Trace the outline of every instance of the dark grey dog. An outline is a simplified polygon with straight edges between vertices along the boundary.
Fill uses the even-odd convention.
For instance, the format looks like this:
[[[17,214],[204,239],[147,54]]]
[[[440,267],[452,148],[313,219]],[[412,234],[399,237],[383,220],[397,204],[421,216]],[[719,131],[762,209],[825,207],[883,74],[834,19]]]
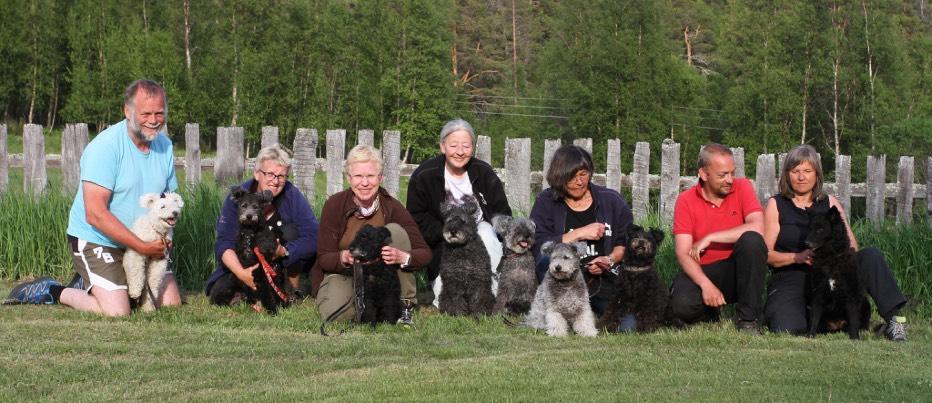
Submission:
[[[504,253],[496,271],[499,277],[498,292],[493,312],[498,313],[504,311],[510,314],[518,314],[523,315],[529,311],[537,288],[534,257],[530,250],[535,241],[535,233],[536,225],[532,220],[525,218],[516,218],[502,215],[492,218],[492,225],[502,241]]]
[[[572,244],[548,242],[541,247],[541,252],[550,256],[550,262],[548,271],[537,291],[529,313],[524,321],[529,327],[544,329],[549,336],[566,336],[570,327],[580,336],[593,337],[598,334],[593,313],[590,306],[588,290],[582,275],[580,257],[586,251],[586,244],[580,241]]]
[[[440,275],[443,279],[443,287],[439,297],[439,310],[452,315],[486,315],[491,313],[495,299],[491,291],[492,275],[489,255],[477,231],[477,223],[474,215],[480,208],[475,198],[468,195],[464,196],[460,204],[456,203],[448,192],[447,201],[440,207],[444,220],[442,235],[444,239],[443,250],[440,263]]]

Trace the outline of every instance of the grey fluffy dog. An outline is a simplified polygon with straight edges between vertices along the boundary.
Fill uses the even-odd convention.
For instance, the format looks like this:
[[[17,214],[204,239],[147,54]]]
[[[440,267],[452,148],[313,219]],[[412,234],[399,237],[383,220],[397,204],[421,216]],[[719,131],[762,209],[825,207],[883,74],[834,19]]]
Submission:
[[[499,288],[493,312],[498,313],[504,311],[511,314],[522,315],[529,311],[537,288],[537,281],[535,271],[535,262],[530,247],[535,243],[535,233],[536,225],[532,220],[525,218],[516,218],[502,215],[493,217],[492,223],[496,232],[502,240],[504,253],[497,270],[499,278]]]
[[[468,195],[463,196],[461,203],[456,203],[448,191],[447,200],[440,208],[444,218],[442,233],[444,239],[443,252],[440,263],[440,273],[444,283],[439,298],[439,310],[452,315],[486,315],[491,313],[495,299],[491,291],[492,276],[490,258],[477,230],[475,215],[479,206],[475,198]]]
[[[598,334],[595,324],[594,316],[589,304],[589,294],[583,277],[579,255],[585,254],[586,246],[582,241],[571,244],[546,242],[540,250],[551,258],[547,273],[537,291],[529,313],[524,322],[531,327],[545,330],[549,336],[566,336],[570,327],[580,336],[593,337]]]

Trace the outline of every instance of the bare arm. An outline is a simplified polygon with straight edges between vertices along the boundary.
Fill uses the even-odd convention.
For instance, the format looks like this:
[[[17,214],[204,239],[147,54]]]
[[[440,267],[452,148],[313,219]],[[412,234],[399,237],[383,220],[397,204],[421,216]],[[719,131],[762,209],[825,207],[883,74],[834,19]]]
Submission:
[[[224,265],[245,285],[254,290],[255,288],[255,284],[252,275],[253,270],[258,267],[258,264],[248,268],[244,268],[235,253],[232,249],[228,249],[223,252],[221,259]]]
[[[92,226],[114,241],[143,255],[158,259],[164,257],[166,246],[166,242],[160,239],[150,242],[144,242],[134,234],[115,216],[110,212],[108,204],[112,191],[92,182],[84,181],[82,187],[84,199],[86,220]]]
[[[859,249],[857,241],[849,224],[847,220],[847,216],[845,211],[843,207],[834,196],[829,196],[830,206],[834,206],[838,209],[846,228],[847,233],[850,241],[851,247],[857,250]]]
[[[729,229],[708,234],[694,245],[695,249],[699,252],[703,251],[712,243],[735,243],[743,233],[750,231],[754,231],[762,235],[764,234],[764,215],[761,211],[756,211],[746,215],[743,224]]]
[[[774,250],[775,244],[780,231],[779,214],[775,199],[771,198],[765,208],[764,217],[765,224],[763,237],[768,250],[767,261],[768,265],[777,268],[798,263],[802,263],[811,264],[811,250],[807,250],[799,253],[785,252],[778,252]]]
[[[724,296],[705,274],[698,260],[699,255],[692,256],[690,251],[694,248],[692,235],[686,234],[677,234],[674,239],[675,245],[675,254],[678,261],[684,272],[693,282],[699,286],[702,291],[703,301],[706,305],[714,307],[725,305]]]

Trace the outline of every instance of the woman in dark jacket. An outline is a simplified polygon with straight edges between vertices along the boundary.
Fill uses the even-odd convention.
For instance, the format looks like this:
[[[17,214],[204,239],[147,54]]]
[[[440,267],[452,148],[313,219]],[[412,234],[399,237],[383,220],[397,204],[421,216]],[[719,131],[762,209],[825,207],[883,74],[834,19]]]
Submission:
[[[469,123],[459,118],[446,123],[440,134],[440,150],[442,154],[421,163],[411,176],[408,186],[407,199],[407,208],[416,221],[425,240],[433,252],[433,258],[428,268],[428,281],[434,281],[438,275],[443,241],[442,234],[443,218],[440,212],[440,205],[446,201],[446,192],[450,191],[458,200],[464,194],[474,195],[481,207],[481,216],[476,218],[480,225],[479,229],[490,255],[492,269],[496,268],[502,255],[502,249],[491,226],[491,219],[496,215],[506,215],[511,216],[512,212],[507,200],[502,183],[489,163],[473,158],[476,137],[473,129]],[[435,294],[439,294],[439,287],[434,287]]]
[[[596,316],[601,314],[614,294],[614,274],[610,271],[623,257],[626,230],[633,221],[633,215],[628,205],[618,192],[592,183],[593,164],[589,153],[583,148],[573,145],[564,145],[555,152],[546,175],[550,187],[539,193],[529,217],[536,225],[536,240],[532,250],[536,259],[538,280],[542,279],[549,265],[549,257],[540,255],[541,246],[548,241],[567,243],[581,241],[587,244],[587,255],[582,258],[590,260],[583,274],[589,286],[590,304]]]

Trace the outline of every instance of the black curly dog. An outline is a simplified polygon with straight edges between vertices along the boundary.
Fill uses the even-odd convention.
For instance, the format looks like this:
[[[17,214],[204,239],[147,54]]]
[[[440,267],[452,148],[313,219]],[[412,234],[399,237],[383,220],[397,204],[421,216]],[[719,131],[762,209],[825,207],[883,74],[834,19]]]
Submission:
[[[274,283],[280,290],[285,290],[287,286],[285,270],[280,264],[274,261],[276,250],[279,242],[283,243],[297,238],[297,229],[293,226],[269,226],[264,217],[264,212],[271,203],[273,198],[270,191],[253,193],[235,185],[231,190],[231,198],[236,206],[239,225],[236,242],[236,254],[243,267],[249,267],[258,264],[259,260],[254,250],[256,246],[275,272]],[[276,314],[279,308],[288,306],[288,299],[282,300],[273,288],[265,271],[261,265],[253,271],[253,279],[257,290],[251,290],[239,281],[232,281],[225,289],[219,284],[215,285],[211,297],[213,302],[222,305],[229,304],[236,296],[242,296],[250,303],[260,302],[265,310],[272,315]]]
[[[491,314],[496,299],[491,291],[492,275],[489,255],[477,231],[475,215],[480,207],[475,198],[469,195],[464,195],[459,205],[455,202],[448,191],[447,200],[441,207],[441,212],[444,218],[442,233],[444,239],[443,250],[439,267],[443,285],[439,298],[439,311],[452,315],[474,316]]]
[[[622,318],[630,314],[634,315],[637,332],[651,332],[663,326],[674,326],[678,324],[669,308],[669,290],[659,275],[654,264],[657,251],[664,237],[663,231],[656,229],[645,230],[634,224],[628,228],[624,257],[618,268],[619,272],[616,278],[616,295],[601,318],[597,327],[608,332],[617,332]]]
[[[846,327],[850,339],[860,339],[859,331],[869,327],[870,309],[865,290],[858,277],[855,256],[855,250],[851,247],[845,223],[838,209],[833,205],[827,212],[814,212],[810,217],[810,231],[806,241],[806,246],[813,250],[811,277],[807,298],[810,309],[809,314],[809,330],[808,337],[813,338],[817,332],[827,332],[841,330]]]
[[[381,258],[382,247],[389,245],[392,241],[390,231],[383,227],[376,228],[366,223],[358,232],[348,248],[354,259],[361,265],[364,278],[363,285],[363,304],[364,308],[360,315],[360,323],[366,323],[374,326],[379,323],[395,323],[401,315],[400,284],[397,272],[400,266],[386,264]]]

